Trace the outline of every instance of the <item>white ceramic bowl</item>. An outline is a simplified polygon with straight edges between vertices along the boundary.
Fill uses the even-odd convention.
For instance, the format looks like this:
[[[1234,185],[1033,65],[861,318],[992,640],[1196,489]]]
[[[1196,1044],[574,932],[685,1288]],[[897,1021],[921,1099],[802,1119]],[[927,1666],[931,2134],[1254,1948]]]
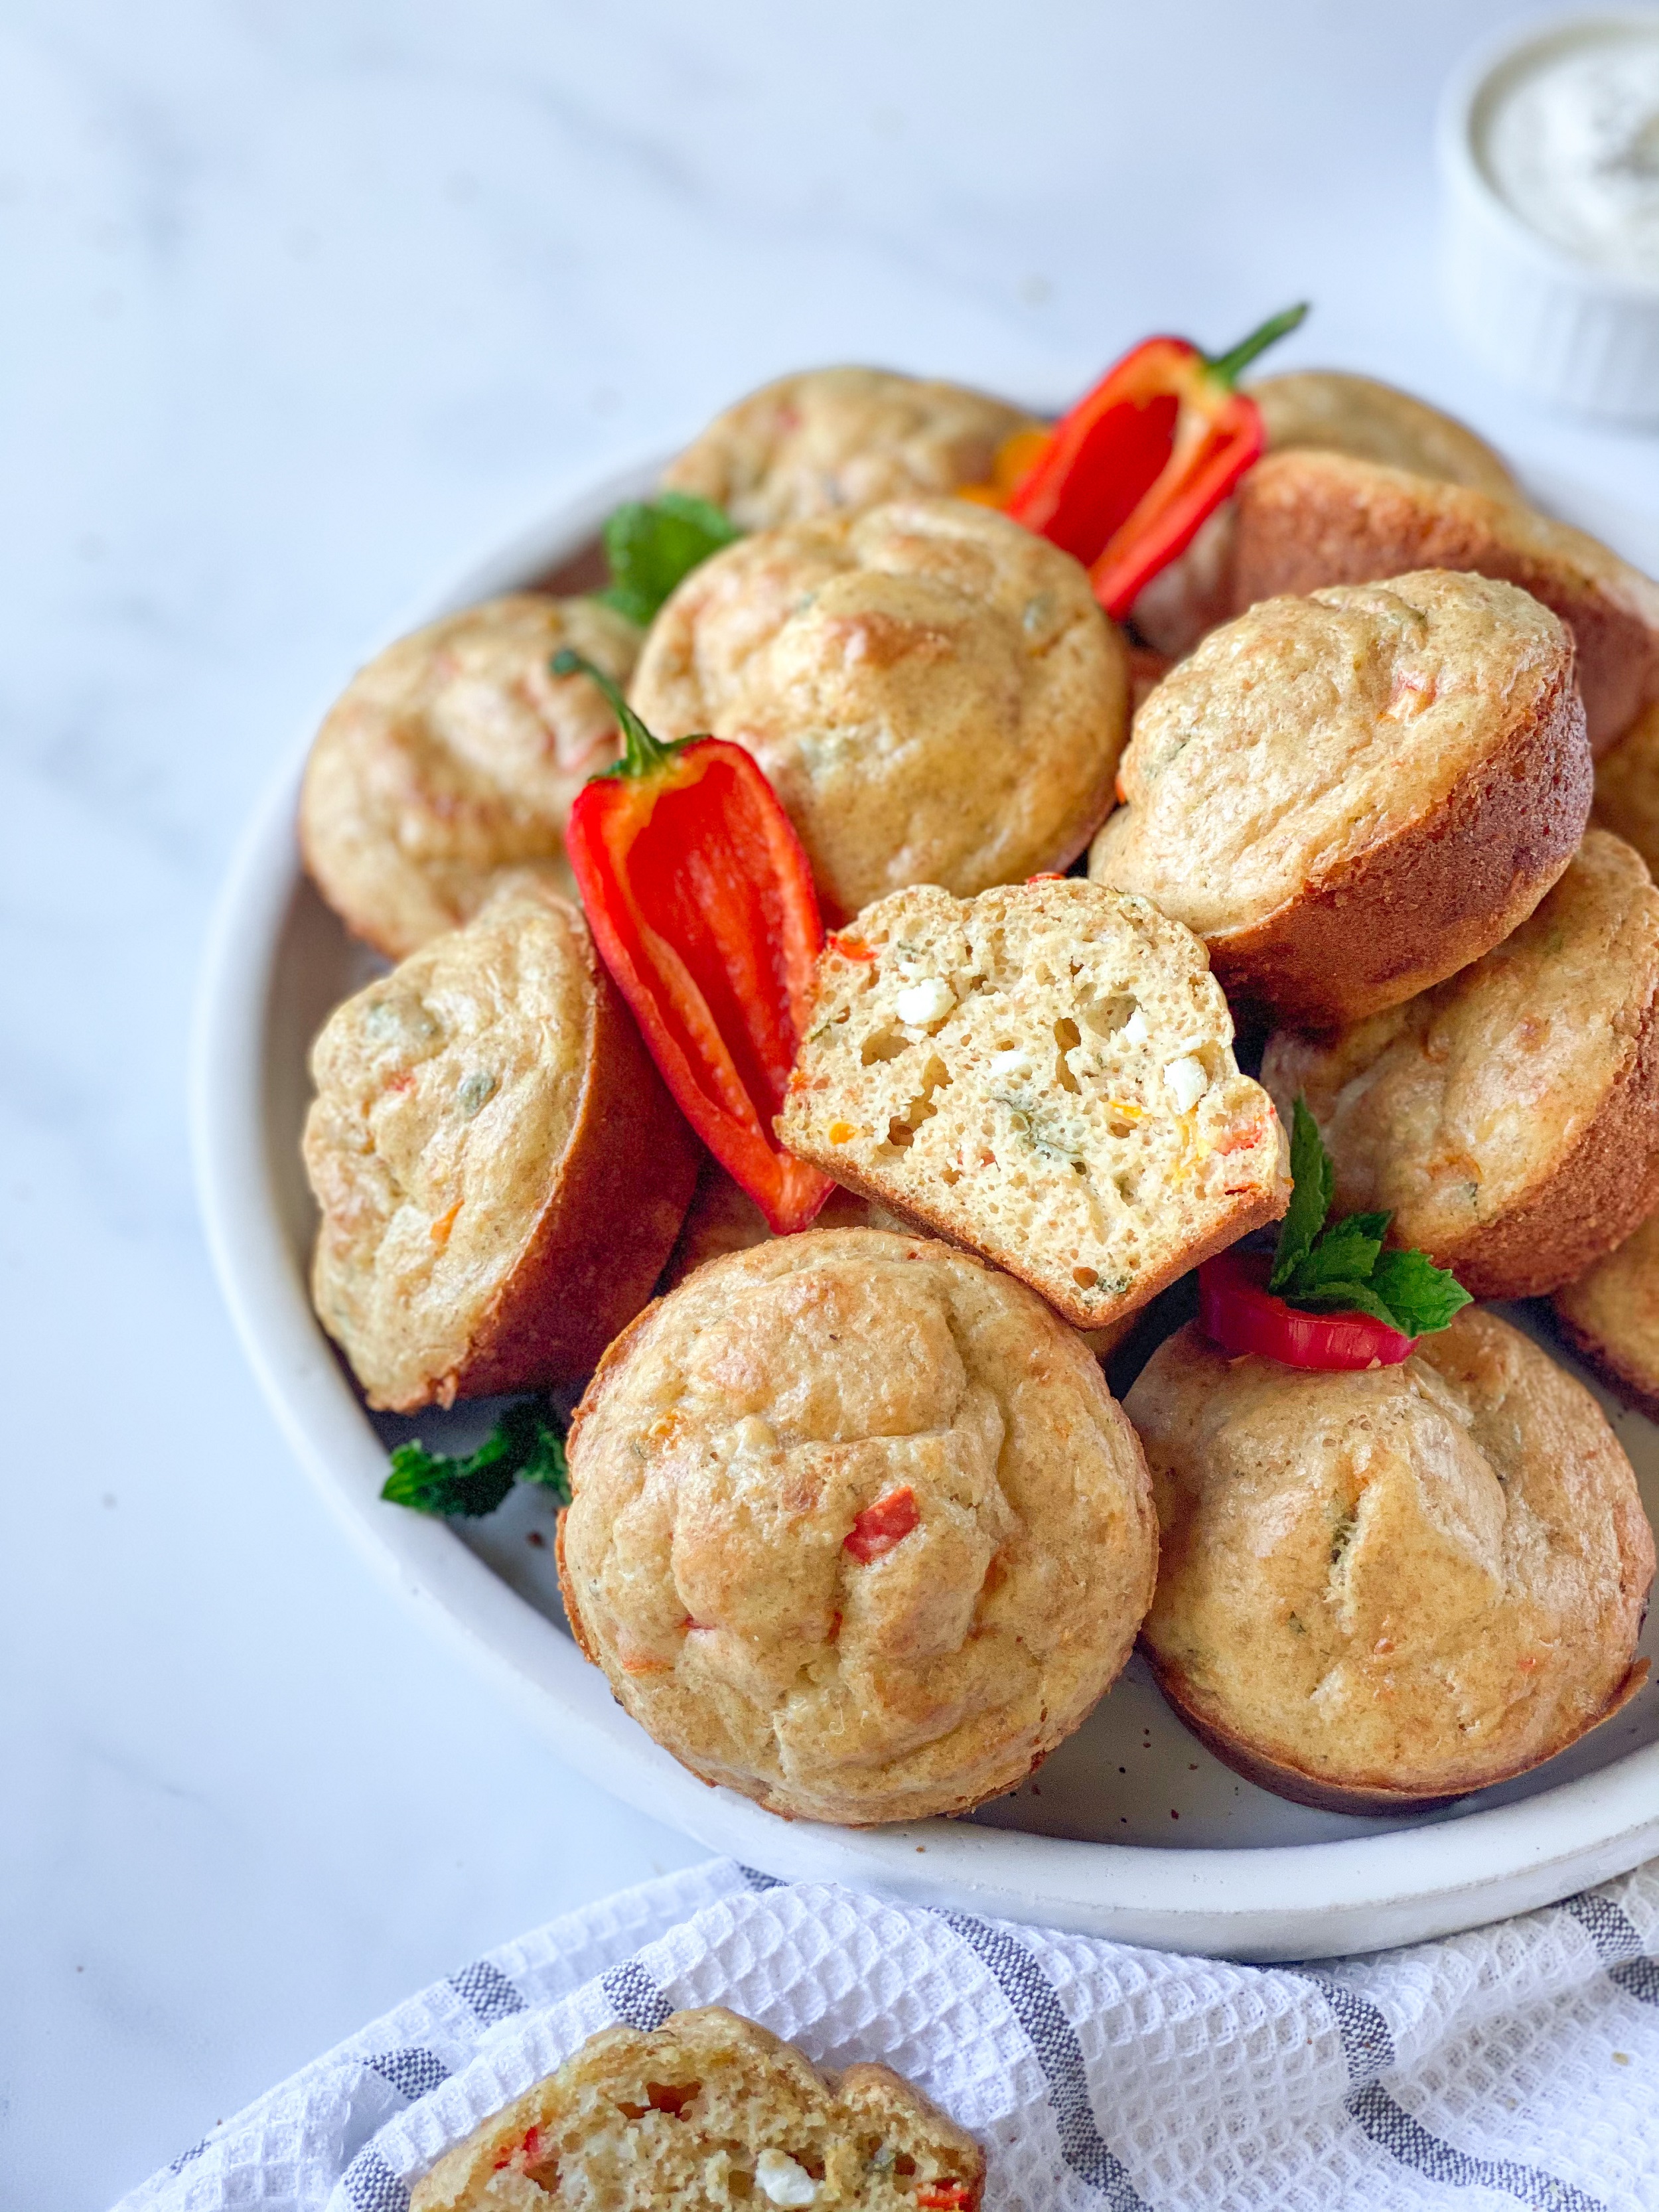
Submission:
[[[1470,349],[1500,378],[1531,396],[1567,409],[1632,422],[1659,421],[1659,284],[1601,269],[1540,234],[1509,204],[1493,181],[1482,151],[1493,106],[1524,73],[1541,61],[1632,28],[1659,30],[1659,10],[1626,9],[1576,15],[1482,46],[1449,82],[1441,103],[1437,144],[1442,187],[1442,289],[1448,316]]]
[[[308,1042],[328,1010],[377,964],[349,940],[300,874],[293,823],[307,729],[252,825],[231,871],[208,947],[194,1048],[192,1116],[201,1204],[219,1277],[250,1360],[297,1455],[367,1557],[525,1710],[561,1755],[592,1779],[714,1848],[787,1879],[830,1879],[924,1902],[1182,1950],[1256,1959],[1316,1957],[1415,1941],[1539,1905],[1626,1869],[1659,1849],[1659,1693],[1650,1688],[1613,1722],[1534,1776],[1415,1822],[1363,1821],[1299,1808],[1253,1788],[1220,1765],[1174,1720],[1136,1661],[1088,1723],[1021,1790],[969,1819],[860,1832],[785,1821],[690,1776],[628,1718],[568,1637],[558,1605],[545,1496],[523,1488],[489,1522],[449,1526],[380,1502],[387,1440],[417,1425],[370,1418],[310,1311],[303,1278],[315,1219],[298,1158]],[[412,613],[409,627],[556,570],[587,546],[603,514],[653,480],[645,469],[567,502]],[[1638,1416],[1616,1416],[1659,1518],[1659,1433]],[[1659,566],[1638,524],[1579,503],[1571,515]],[[488,1424],[487,1408],[420,1422],[472,1443]]]

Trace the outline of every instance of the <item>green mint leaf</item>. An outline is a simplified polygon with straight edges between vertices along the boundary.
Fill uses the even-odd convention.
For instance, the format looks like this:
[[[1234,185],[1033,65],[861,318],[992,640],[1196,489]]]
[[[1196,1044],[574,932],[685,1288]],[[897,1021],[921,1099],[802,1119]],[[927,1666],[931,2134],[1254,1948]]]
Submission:
[[[1291,1271],[1281,1294],[1289,1297],[1316,1294],[1331,1281],[1368,1280],[1382,1245],[1390,1217],[1386,1213],[1350,1215],[1328,1224]]]
[[[519,1401],[505,1411],[485,1443],[469,1456],[435,1454],[415,1439],[397,1446],[391,1454],[391,1469],[380,1494],[384,1500],[443,1517],[481,1517],[495,1511],[520,1478],[551,1489],[563,1504],[570,1501],[568,1470],[562,1437],[544,1415],[542,1400],[533,1397]]]
[[[605,525],[603,539],[611,580],[609,588],[594,594],[601,602],[641,628],[647,626],[681,580],[704,561],[743,534],[716,506],[693,495],[665,491],[652,502],[628,502],[616,510]]]
[[[1414,1337],[1443,1329],[1472,1299],[1449,1271],[1436,1266],[1426,1254],[1416,1249],[1382,1252],[1370,1278],[1373,1290],[1399,1317],[1398,1325],[1405,1334]]]
[[[1310,1249],[1327,1219],[1334,1192],[1334,1170],[1316,1122],[1300,1096],[1294,1104],[1291,1148],[1293,1189],[1290,1206],[1282,1223],[1267,1287],[1277,1293]]]
[[[1374,1286],[1366,1281],[1332,1279],[1316,1291],[1286,1297],[1286,1303],[1301,1310],[1322,1314],[1362,1313],[1402,1334],[1407,1334],[1390,1306],[1377,1293]]]

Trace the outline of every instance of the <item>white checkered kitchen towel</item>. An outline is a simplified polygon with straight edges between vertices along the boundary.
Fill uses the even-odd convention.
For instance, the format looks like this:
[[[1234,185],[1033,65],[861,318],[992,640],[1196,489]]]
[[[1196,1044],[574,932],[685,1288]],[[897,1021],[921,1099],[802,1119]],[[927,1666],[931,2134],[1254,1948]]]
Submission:
[[[1659,2212],[1659,1863],[1556,1906],[1450,1940],[1313,1968],[1239,1966],[883,1902],[834,1887],[786,1885],[719,1862],[634,1890],[550,1924],[428,1989],[263,2098],[125,2199],[117,2212],[213,2212],[233,2206],[313,2212],[406,2212],[410,2182],[484,2117],[553,2068],[596,2028],[620,2020],[648,2028],[675,2008],[720,2002],[757,2019],[830,2067],[879,2057],[914,2080],[980,2138],[989,2156],[988,2212],[1377,2212],[1455,2206],[1461,2211]]]

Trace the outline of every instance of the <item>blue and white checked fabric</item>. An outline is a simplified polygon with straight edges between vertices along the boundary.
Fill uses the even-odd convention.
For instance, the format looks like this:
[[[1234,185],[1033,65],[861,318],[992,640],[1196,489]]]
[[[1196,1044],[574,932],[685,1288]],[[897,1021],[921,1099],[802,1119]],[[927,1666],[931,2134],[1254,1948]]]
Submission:
[[[710,1863],[553,1923],[428,1989],[260,2100],[125,2199],[116,2212],[215,2212],[234,2205],[284,2212],[407,2212],[410,2183],[483,2118],[554,2068],[596,2028],[621,2020],[649,2028],[676,2008],[720,2002],[762,2021],[828,2066],[884,2058],[974,2131],[988,2152],[990,2212],[1659,2212],[1659,1863],[1534,1914],[1436,1943],[1309,1968],[1232,1966],[880,1901],[830,1886],[784,1886],[726,1863]]]

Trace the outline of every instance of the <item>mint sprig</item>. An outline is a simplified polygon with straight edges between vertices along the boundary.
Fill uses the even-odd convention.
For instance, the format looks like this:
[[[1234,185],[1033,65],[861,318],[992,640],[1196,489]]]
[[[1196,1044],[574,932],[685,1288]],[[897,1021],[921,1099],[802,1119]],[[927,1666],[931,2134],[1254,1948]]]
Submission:
[[[1294,1103],[1291,1135],[1292,1199],[1283,1220],[1267,1287],[1298,1310],[1317,1313],[1358,1311],[1412,1339],[1444,1328],[1471,1298],[1449,1271],[1440,1267],[1421,1249],[1388,1249],[1383,1243],[1392,1216],[1388,1212],[1356,1213],[1328,1222],[1334,1187],[1334,1164],[1303,1097]]]
[[[562,1504],[571,1502],[568,1474],[562,1433],[546,1416],[544,1400],[530,1396],[507,1407],[483,1445],[468,1456],[434,1453],[416,1439],[396,1446],[391,1455],[391,1470],[380,1492],[381,1499],[441,1517],[483,1517],[497,1510],[519,1480],[550,1488]]]
[[[601,602],[641,628],[647,627],[682,580],[710,556],[743,535],[719,507],[697,496],[670,491],[648,502],[630,501],[615,510],[604,526],[603,541],[611,580],[608,587],[593,595]]]

